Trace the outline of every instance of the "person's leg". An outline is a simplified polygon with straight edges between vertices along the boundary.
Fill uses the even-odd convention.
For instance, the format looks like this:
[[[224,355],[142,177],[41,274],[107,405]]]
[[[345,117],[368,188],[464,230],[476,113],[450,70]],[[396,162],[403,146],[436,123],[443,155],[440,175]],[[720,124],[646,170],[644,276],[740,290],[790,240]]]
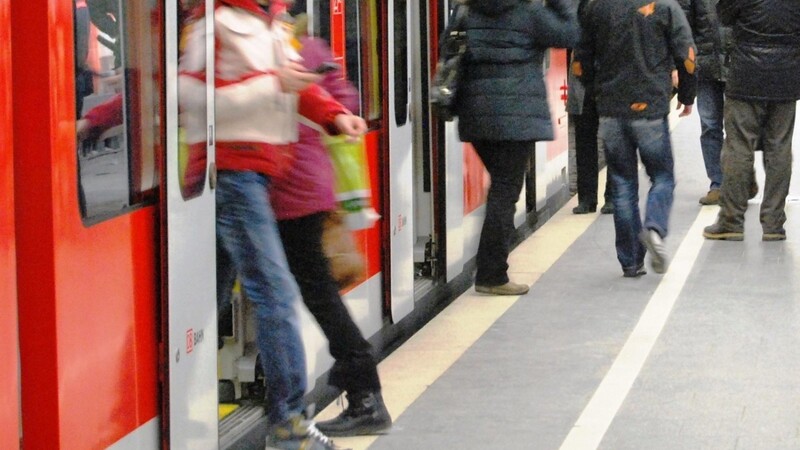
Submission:
[[[697,107],[701,123],[701,136],[700,141],[706,172],[710,182],[710,191],[718,190],[722,183],[723,175],[721,165],[721,154],[724,136],[723,129],[724,83],[701,77],[698,79],[697,98]],[[716,204],[718,200],[718,192],[712,195],[708,195],[700,201],[704,204]]]
[[[787,102],[783,103],[770,103],[766,106],[768,111],[765,122],[763,145],[763,153],[766,176],[764,187],[764,194],[761,206],[760,217],[765,240],[780,240],[785,239],[785,231],[783,227],[786,220],[785,207],[785,201],[789,191],[792,172],[792,140],[794,129],[796,110],[796,102]]]
[[[728,98],[725,105],[725,123],[726,137],[722,156],[723,172],[723,183],[721,187],[720,204],[720,209],[715,229],[704,232],[705,236],[712,239],[741,239],[744,227],[744,214],[746,210],[753,173],[754,151],[759,143],[761,135],[761,129],[764,124],[764,110],[754,103]],[[729,236],[724,233],[734,233]]]
[[[577,185],[579,206],[572,212],[579,213],[595,212],[597,204],[598,166],[598,146],[597,141],[598,119],[597,112],[588,104],[584,109],[582,114],[574,116],[575,124],[575,145],[576,153]]]
[[[304,412],[303,397],[306,387],[305,356],[300,334],[298,319],[294,305],[298,295],[298,289],[288,267],[267,193],[268,177],[252,172],[239,172],[223,171],[218,174],[216,198],[217,202],[217,238],[233,262],[247,297],[254,304],[257,323],[257,342],[267,383],[267,403],[266,407],[269,423],[273,425],[284,423]]]
[[[318,423],[316,428],[330,436],[346,436],[379,433],[391,427],[392,420],[383,402],[376,361],[371,353],[371,346],[351,317],[340,296],[337,284],[331,273],[329,263],[322,246],[323,224],[327,213],[322,212],[299,218],[278,222],[289,266],[298,283],[305,305],[314,317],[328,340],[330,353],[336,360],[328,375],[328,384],[347,392],[348,406],[344,412],[334,419]]]
[[[632,122],[632,128],[641,158],[651,182],[651,187],[648,193],[644,224],[644,230],[640,233],[639,238],[650,254],[652,269],[657,273],[664,273],[668,266],[668,260],[663,239],[667,236],[670,211],[672,206],[675,183],[674,174],[674,166],[668,122],[666,118],[654,120],[637,120]]]
[[[321,239],[325,212],[290,220],[283,220],[278,222],[281,237],[291,271],[297,281],[304,303],[315,318],[329,342],[329,349],[336,362],[330,374],[328,383],[345,391],[362,390],[377,390],[381,387],[370,345],[363,336],[343,302],[336,282],[331,274],[328,260],[322,247]]]
[[[476,286],[498,286],[510,282],[507,274],[508,266],[509,245],[513,237],[514,228],[513,219],[516,204],[522,188],[527,159],[534,146],[534,142],[496,141],[483,141],[472,143],[489,173],[491,182],[487,196],[486,213],[482,229],[476,259],[477,263]]]
[[[610,117],[600,117],[599,136],[605,149],[608,168],[613,186],[612,196],[614,207],[614,218],[617,256],[625,274],[637,275],[643,265],[645,250],[638,238],[641,227],[641,220],[638,201],[638,158],[635,144],[628,132],[624,120]]]

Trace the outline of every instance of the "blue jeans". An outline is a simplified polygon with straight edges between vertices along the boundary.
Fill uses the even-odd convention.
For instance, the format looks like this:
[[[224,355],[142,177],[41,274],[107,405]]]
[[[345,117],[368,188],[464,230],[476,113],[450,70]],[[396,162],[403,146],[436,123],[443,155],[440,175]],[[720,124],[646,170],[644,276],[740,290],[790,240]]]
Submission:
[[[724,104],[724,95],[725,83],[699,76],[697,88],[697,107],[701,122],[701,136],[700,141],[706,172],[710,182],[710,189],[719,189],[722,184],[723,175],[721,165],[721,154],[724,136],[723,130]]]
[[[606,156],[611,179],[613,184],[612,195],[614,207],[614,220],[616,235],[616,248],[618,259],[624,270],[637,268],[644,263],[645,248],[637,237],[643,228],[639,208],[639,194],[637,149],[652,184],[648,194],[645,214],[644,227],[656,231],[662,238],[666,237],[668,230],[668,221],[673,201],[673,193],[675,185],[670,134],[666,117],[654,120],[601,117],[598,134],[605,146]]]
[[[238,273],[245,295],[254,304],[257,323],[257,343],[266,380],[267,398],[267,415],[271,424],[282,423],[291,416],[302,412],[306,383],[305,353],[301,338],[295,302],[299,300],[299,290],[289,270],[274,214],[268,199],[269,177],[253,172],[220,171],[218,175],[216,198],[216,217],[218,280],[218,302],[228,300],[233,279]]]

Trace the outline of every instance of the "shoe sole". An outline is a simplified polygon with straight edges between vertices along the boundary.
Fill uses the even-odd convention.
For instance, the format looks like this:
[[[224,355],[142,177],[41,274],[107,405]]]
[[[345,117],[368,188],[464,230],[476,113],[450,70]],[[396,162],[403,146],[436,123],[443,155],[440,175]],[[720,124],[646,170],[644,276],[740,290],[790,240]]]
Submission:
[[[703,232],[703,236],[708,239],[713,240],[741,241],[743,241],[744,237],[743,233],[735,232],[711,233],[707,232]]]
[[[651,256],[650,259],[651,267],[655,273],[662,274],[666,272],[667,268],[667,260],[666,256],[657,251],[648,234],[643,238],[641,240],[642,244],[646,247]]]
[[[477,293],[485,294],[490,295],[524,295],[530,290],[528,289],[519,292],[503,291],[496,291],[491,287],[486,287],[474,286]]]
[[[768,242],[775,241],[785,241],[786,239],[786,235],[782,234],[764,234],[762,237],[762,241]]]

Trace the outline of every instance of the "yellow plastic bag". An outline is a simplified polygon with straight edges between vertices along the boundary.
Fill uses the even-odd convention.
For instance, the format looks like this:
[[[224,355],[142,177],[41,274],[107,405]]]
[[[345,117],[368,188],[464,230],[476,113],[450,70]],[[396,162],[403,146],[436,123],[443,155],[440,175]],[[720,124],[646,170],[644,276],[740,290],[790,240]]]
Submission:
[[[339,205],[339,209],[344,213],[344,223],[352,230],[371,228],[376,220],[381,217],[372,206],[369,176],[363,139],[354,140],[346,136],[323,136],[323,141],[326,146],[333,165],[336,197]]]

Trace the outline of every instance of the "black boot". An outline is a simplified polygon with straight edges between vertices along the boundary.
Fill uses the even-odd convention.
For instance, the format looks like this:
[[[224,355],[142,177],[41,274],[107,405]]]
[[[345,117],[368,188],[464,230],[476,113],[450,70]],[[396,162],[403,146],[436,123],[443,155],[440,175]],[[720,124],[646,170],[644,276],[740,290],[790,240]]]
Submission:
[[[380,391],[360,391],[346,394],[348,406],[339,416],[330,420],[316,423],[316,427],[323,433],[329,436],[335,437],[377,434],[387,431],[391,426],[392,420],[386,408],[381,395]]]

